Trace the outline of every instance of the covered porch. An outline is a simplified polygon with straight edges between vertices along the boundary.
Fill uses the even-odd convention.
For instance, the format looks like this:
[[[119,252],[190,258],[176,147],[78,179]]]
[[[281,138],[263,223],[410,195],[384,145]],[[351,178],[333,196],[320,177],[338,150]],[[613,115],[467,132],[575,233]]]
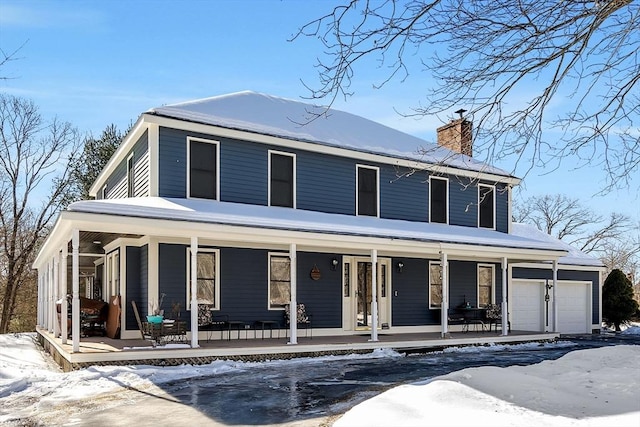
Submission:
[[[141,339],[112,339],[105,337],[84,337],[79,345],[78,351],[73,351],[71,342],[63,343],[61,339],[42,328],[38,328],[38,337],[44,347],[65,371],[69,371],[95,365],[129,365],[141,364],[167,366],[186,364],[205,364],[217,360],[233,360],[252,361],[360,353],[369,353],[377,349],[390,349],[403,353],[423,353],[441,350],[448,347],[477,346],[534,342],[546,342],[555,340],[559,337],[559,333],[539,333],[523,331],[512,331],[508,336],[493,332],[451,332],[447,338],[442,338],[440,332],[418,333],[379,334],[376,342],[371,341],[369,335],[349,335],[302,337],[298,338],[298,344],[294,346],[288,344],[288,339],[282,334],[278,337],[260,339],[200,340],[199,348],[192,348],[187,344],[182,345],[174,344],[155,348],[150,341]]]
[[[455,274],[462,278],[462,264],[492,263],[499,281],[493,289],[495,300],[502,312],[500,339],[509,340],[507,296],[509,287],[508,264],[515,262],[552,263],[556,272],[558,258],[567,253],[553,245],[490,230],[434,224],[359,217],[217,202],[176,199],[143,198],[75,203],[62,214],[35,262],[39,272],[39,323],[42,333],[60,339],[60,348],[82,358],[85,342],[94,343],[92,337],[83,337],[80,328],[80,304],[82,272],[93,265],[103,280],[101,298],[105,303],[119,297],[119,336],[123,342],[141,336],[129,305],[137,299],[143,319],[150,311],[147,306],[159,301],[165,290],[175,293],[177,300],[198,306],[198,253],[215,252],[214,263],[228,265],[232,255],[247,261],[224,269],[215,286],[217,305],[221,299],[220,287],[237,286],[245,269],[263,270],[266,264],[250,265],[246,254],[264,253],[264,262],[274,252],[289,262],[287,303],[294,308],[299,301],[314,306],[314,299],[323,300],[313,308],[314,320],[312,348],[305,350],[295,321],[288,326],[285,350],[260,350],[257,354],[270,354],[333,351],[356,351],[350,345],[366,340],[357,347],[363,350],[378,348],[380,341],[393,348],[451,345],[450,336],[461,329],[449,326],[448,310],[458,305],[464,293],[458,279],[451,281],[450,263],[457,263]],[[265,294],[257,304],[261,313],[250,319],[255,310],[236,305],[236,312],[245,320],[271,319],[279,324],[283,312],[267,306],[267,278],[254,278],[247,283]],[[216,358],[217,353],[204,342],[207,333],[199,330],[198,310],[190,310],[184,314],[188,323],[188,346]],[[362,290],[353,278],[359,266],[377,272],[364,281],[368,297],[366,309],[361,309],[358,297]],[[440,293],[433,305],[427,270],[432,262],[441,265]],[[59,322],[56,315],[56,301],[61,301],[61,319],[71,312],[70,332],[66,322]],[[476,338],[489,339],[489,335],[475,337],[470,333],[459,338],[470,344]],[[301,297],[299,292],[304,281],[316,286]],[[420,344],[421,337],[428,336],[443,343]],[[249,341],[259,349],[265,343],[261,340]],[[239,302],[256,308],[256,301],[247,300]],[[334,323],[322,325],[322,320],[332,316]],[[179,269],[168,270],[179,257]],[[72,294],[70,307],[62,296]],[[215,308],[223,312],[228,299]],[[476,292],[474,279],[466,285]],[[539,333],[530,335],[523,331],[522,336],[547,336]],[[408,344],[396,337],[410,337]],[[403,309],[411,303],[413,312]],[[221,349],[231,344],[219,342]],[[409,276],[418,269],[421,275]],[[320,272],[321,281],[313,277]],[[411,287],[400,287],[412,281]],[[512,338],[518,342],[518,332]]]

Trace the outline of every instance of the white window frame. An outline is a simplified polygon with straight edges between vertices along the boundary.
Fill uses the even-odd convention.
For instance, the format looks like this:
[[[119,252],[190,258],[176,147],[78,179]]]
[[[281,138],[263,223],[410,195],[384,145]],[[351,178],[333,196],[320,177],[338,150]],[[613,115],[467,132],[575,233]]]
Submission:
[[[431,276],[431,267],[434,265],[440,266],[442,269],[442,265],[440,261],[429,261],[428,264],[428,306],[430,310],[436,310],[442,308],[442,302],[437,306],[432,306],[431,295],[431,287],[432,283]],[[440,278],[442,290],[442,295],[444,295],[444,283],[442,283],[442,275]]]
[[[101,197],[103,200],[107,199],[107,186],[106,184],[102,186],[101,193]]]
[[[186,172],[187,176],[186,187],[186,192],[187,198],[190,198],[204,200],[213,200],[220,201],[220,142],[215,140],[211,140],[197,137],[187,136],[187,165]],[[192,141],[196,142],[207,143],[215,145],[216,149],[216,197],[213,199],[204,199],[190,196],[190,183],[191,179],[190,174],[190,147]]]
[[[376,215],[371,217],[380,218],[380,168],[376,166],[373,166],[361,164],[356,164],[356,168],[355,191],[355,206],[356,216],[360,216],[359,211],[359,169],[370,169],[376,171]]]
[[[268,296],[267,301],[267,309],[270,311],[282,311],[286,308],[282,307],[272,307],[271,304],[271,260],[273,256],[277,257],[288,258],[291,263],[291,261],[290,254],[287,252],[268,252],[268,266],[267,287],[267,291]],[[291,286],[291,272],[290,270],[289,282],[290,286]],[[290,263],[290,269],[291,265]],[[290,293],[291,289],[290,287]]]
[[[126,158],[126,165],[127,187],[127,197],[134,197],[135,193],[135,171],[134,154],[132,153]]]
[[[429,189],[428,210],[429,222],[432,222],[431,216],[432,208],[432,196],[431,198],[432,190],[432,180],[440,180],[445,181],[445,187],[446,191],[445,198],[445,207],[446,211],[445,218],[445,222],[441,224],[449,224],[450,209],[449,208],[449,178],[445,177],[429,176]]]
[[[211,310],[220,310],[220,249],[202,248],[198,248],[198,254],[203,253],[214,253],[215,257],[214,274],[215,274],[214,295],[215,303],[211,308]],[[186,250],[187,269],[186,292],[186,310],[191,310],[191,248],[187,247]]]
[[[105,270],[107,295],[103,295],[103,299],[109,296],[120,295],[121,276],[120,261],[120,249],[116,249],[106,254],[106,266]]]
[[[268,150],[268,206],[271,206],[271,176],[272,158],[272,154],[292,157],[293,159],[292,165],[293,169],[293,204],[292,208],[295,209],[297,208],[297,158],[295,153],[292,153],[274,150]]]
[[[492,277],[491,286],[490,299],[489,304],[495,304],[496,280],[495,269],[495,265],[491,264],[487,264],[479,263],[477,266],[477,278],[476,301],[476,307],[481,308],[480,303],[480,268],[491,268],[491,279]]]
[[[496,201],[497,197],[496,190],[496,185],[483,184],[479,183],[477,187],[478,187],[477,202],[477,224],[478,228],[482,228],[496,230]],[[481,193],[480,188],[482,187],[491,188],[493,196],[493,220],[492,227],[481,227],[480,222],[480,211]]]

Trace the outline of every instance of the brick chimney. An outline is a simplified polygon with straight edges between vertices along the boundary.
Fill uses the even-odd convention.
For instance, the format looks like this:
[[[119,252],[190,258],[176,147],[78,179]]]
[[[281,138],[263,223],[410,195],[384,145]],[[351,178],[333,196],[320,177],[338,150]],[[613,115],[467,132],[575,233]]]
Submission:
[[[473,155],[472,136],[472,123],[461,117],[461,118],[453,120],[449,123],[437,129],[437,144],[455,152],[464,154],[470,157]]]

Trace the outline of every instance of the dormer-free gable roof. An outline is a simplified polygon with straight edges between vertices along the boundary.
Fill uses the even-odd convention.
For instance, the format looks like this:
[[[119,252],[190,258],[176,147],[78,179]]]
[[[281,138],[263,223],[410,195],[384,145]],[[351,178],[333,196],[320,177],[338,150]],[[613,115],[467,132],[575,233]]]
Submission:
[[[338,110],[250,91],[235,93],[154,108],[146,112],[155,115],[226,128],[262,134],[276,137],[349,149],[357,151],[453,167],[461,169],[510,177],[508,172],[416,137],[354,114]]]

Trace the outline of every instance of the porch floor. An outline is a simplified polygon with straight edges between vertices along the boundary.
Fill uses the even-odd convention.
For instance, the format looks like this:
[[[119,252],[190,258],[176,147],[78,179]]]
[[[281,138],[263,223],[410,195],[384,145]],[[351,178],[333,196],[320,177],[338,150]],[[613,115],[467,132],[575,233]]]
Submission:
[[[297,357],[312,357],[332,354],[367,353],[377,349],[392,349],[400,352],[415,351],[433,351],[452,346],[484,345],[556,340],[560,334],[522,331],[511,331],[507,337],[495,332],[451,332],[448,337],[442,338],[440,332],[428,333],[379,333],[377,342],[369,342],[370,334],[364,332],[358,335],[312,336],[312,337],[298,336],[298,345],[290,345],[284,336],[268,338],[231,339],[199,340],[199,348],[192,348],[185,344],[154,347],[151,341],[139,339],[111,339],[107,337],[83,337],[80,341],[80,351],[73,354],[70,338],[65,345],[46,330],[38,329],[40,341],[58,364],[66,371],[94,365],[116,365],[141,364],[160,365],[203,364],[218,359],[233,359],[250,361],[272,359],[285,359]]]

